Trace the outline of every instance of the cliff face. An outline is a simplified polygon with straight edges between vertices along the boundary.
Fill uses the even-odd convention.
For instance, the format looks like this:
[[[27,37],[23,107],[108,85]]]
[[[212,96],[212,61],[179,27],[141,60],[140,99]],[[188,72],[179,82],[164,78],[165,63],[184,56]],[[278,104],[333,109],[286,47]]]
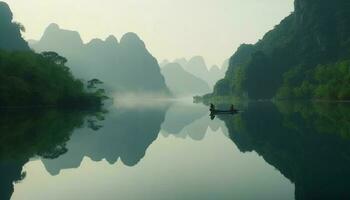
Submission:
[[[157,61],[150,53],[146,48],[145,43],[134,33],[127,33],[121,38],[118,50],[118,53],[116,61],[116,66],[124,73],[115,73],[116,81],[121,80],[120,83],[127,83],[128,89],[139,92],[165,92],[167,89],[164,78],[160,71],[160,68]]]
[[[162,94],[170,94],[165,82],[164,77],[161,75],[159,66],[156,59],[150,54],[142,40],[135,33],[126,33],[119,42],[114,36],[109,36],[106,40],[94,39],[88,43],[84,44],[78,32],[61,29],[57,24],[51,24],[46,30],[40,41],[31,45],[34,50],[38,52],[47,51],[54,51],[67,58],[69,62],[68,64],[71,68],[73,73],[76,77],[88,80],[95,78],[102,80],[105,84],[107,90],[112,93],[135,92]]]
[[[26,41],[22,38],[21,33],[21,29],[25,29],[24,28],[21,24],[12,22],[13,18],[13,15],[8,5],[4,2],[0,2],[0,49],[10,51],[18,50],[21,51],[28,51],[30,50]]]
[[[350,1],[342,0],[329,1],[325,0],[295,0],[295,11],[287,17],[278,25],[264,36],[260,41],[253,45],[243,44],[231,58],[229,67],[224,80],[219,81],[214,90],[214,95],[244,95],[254,99],[269,99],[274,97],[280,89],[284,81],[285,74],[299,66],[304,70],[312,70],[317,66],[335,62],[350,58]],[[296,85],[301,84],[301,80],[306,80],[307,77],[301,77],[294,84]]]

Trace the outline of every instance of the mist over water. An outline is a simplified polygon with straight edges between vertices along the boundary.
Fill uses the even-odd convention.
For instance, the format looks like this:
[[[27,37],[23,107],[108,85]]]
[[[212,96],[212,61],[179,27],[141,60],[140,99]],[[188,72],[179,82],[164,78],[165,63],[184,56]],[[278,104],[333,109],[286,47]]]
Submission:
[[[155,93],[154,94],[150,93],[136,93],[130,92],[128,93],[118,94],[114,94],[113,97],[113,103],[116,108],[122,107],[123,108],[155,108],[164,107],[164,106],[178,103],[187,104],[193,104],[193,98],[192,96],[177,98],[179,97],[169,97],[168,95],[164,95]]]
[[[144,108],[148,107],[149,108],[153,108],[162,107],[167,104],[171,104],[173,102],[178,100],[175,98],[171,98],[167,96],[163,95],[155,94],[143,93],[145,94],[135,93],[124,93],[122,94],[117,94],[113,96],[113,102],[115,107],[118,108]]]

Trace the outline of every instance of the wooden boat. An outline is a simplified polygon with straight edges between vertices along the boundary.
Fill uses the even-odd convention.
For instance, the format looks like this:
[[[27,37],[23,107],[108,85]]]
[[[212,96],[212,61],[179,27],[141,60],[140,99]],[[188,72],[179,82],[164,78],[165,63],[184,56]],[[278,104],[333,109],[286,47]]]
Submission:
[[[239,112],[239,110],[235,109],[234,108],[233,104],[229,110],[220,110],[216,109],[214,105],[212,104],[211,103],[210,109],[211,115],[218,115],[231,114],[235,114]]]
[[[235,114],[239,112],[239,111],[235,109],[236,110],[212,110],[210,111],[212,115],[213,114],[217,115],[224,114]]]

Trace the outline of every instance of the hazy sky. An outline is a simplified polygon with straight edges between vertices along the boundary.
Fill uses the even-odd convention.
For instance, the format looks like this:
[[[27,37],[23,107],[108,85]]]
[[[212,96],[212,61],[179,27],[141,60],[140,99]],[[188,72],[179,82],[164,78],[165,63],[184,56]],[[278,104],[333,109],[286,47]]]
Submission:
[[[230,57],[241,43],[254,43],[277,24],[293,10],[293,0],[100,0],[96,1],[84,0],[5,0],[10,6],[14,14],[15,20],[24,24],[27,30],[24,35],[26,39],[39,39],[47,26],[53,22],[59,24],[63,29],[78,30],[85,42],[97,37],[103,39],[113,33],[119,40],[125,32],[135,32],[144,40],[151,53],[160,61],[164,59],[171,59],[182,57],[188,58],[197,55],[204,56],[209,65],[222,63],[225,59]]]

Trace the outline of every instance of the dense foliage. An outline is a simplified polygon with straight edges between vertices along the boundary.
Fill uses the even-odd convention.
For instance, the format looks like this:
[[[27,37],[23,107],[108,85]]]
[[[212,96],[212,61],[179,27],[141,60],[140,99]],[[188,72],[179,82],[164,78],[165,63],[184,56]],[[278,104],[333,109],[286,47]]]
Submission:
[[[0,107],[13,106],[63,106],[67,107],[85,106],[100,105],[103,99],[103,94],[94,92],[89,92],[84,88],[84,84],[80,80],[74,79],[69,70],[70,69],[64,65],[67,61],[66,59],[53,52],[48,52],[41,54],[37,54],[29,51],[25,52],[12,52],[0,51]]]
[[[291,70],[284,75],[284,82],[282,86],[279,90],[277,96],[280,99],[287,99],[291,98],[296,99],[303,99],[308,98],[330,100],[350,100],[350,61],[344,61],[334,64],[320,65],[313,69],[305,70],[307,68],[299,66]]]
[[[258,42],[254,45],[242,45],[232,57],[230,61],[230,65],[224,80],[219,81],[216,85],[212,96],[226,96],[228,95],[249,97],[251,99],[293,98],[339,100],[350,100],[349,92],[350,88],[349,79],[349,68],[350,50],[350,1],[338,0],[330,2],[326,0],[295,0],[295,11],[272,30],[265,35],[263,39]]]

